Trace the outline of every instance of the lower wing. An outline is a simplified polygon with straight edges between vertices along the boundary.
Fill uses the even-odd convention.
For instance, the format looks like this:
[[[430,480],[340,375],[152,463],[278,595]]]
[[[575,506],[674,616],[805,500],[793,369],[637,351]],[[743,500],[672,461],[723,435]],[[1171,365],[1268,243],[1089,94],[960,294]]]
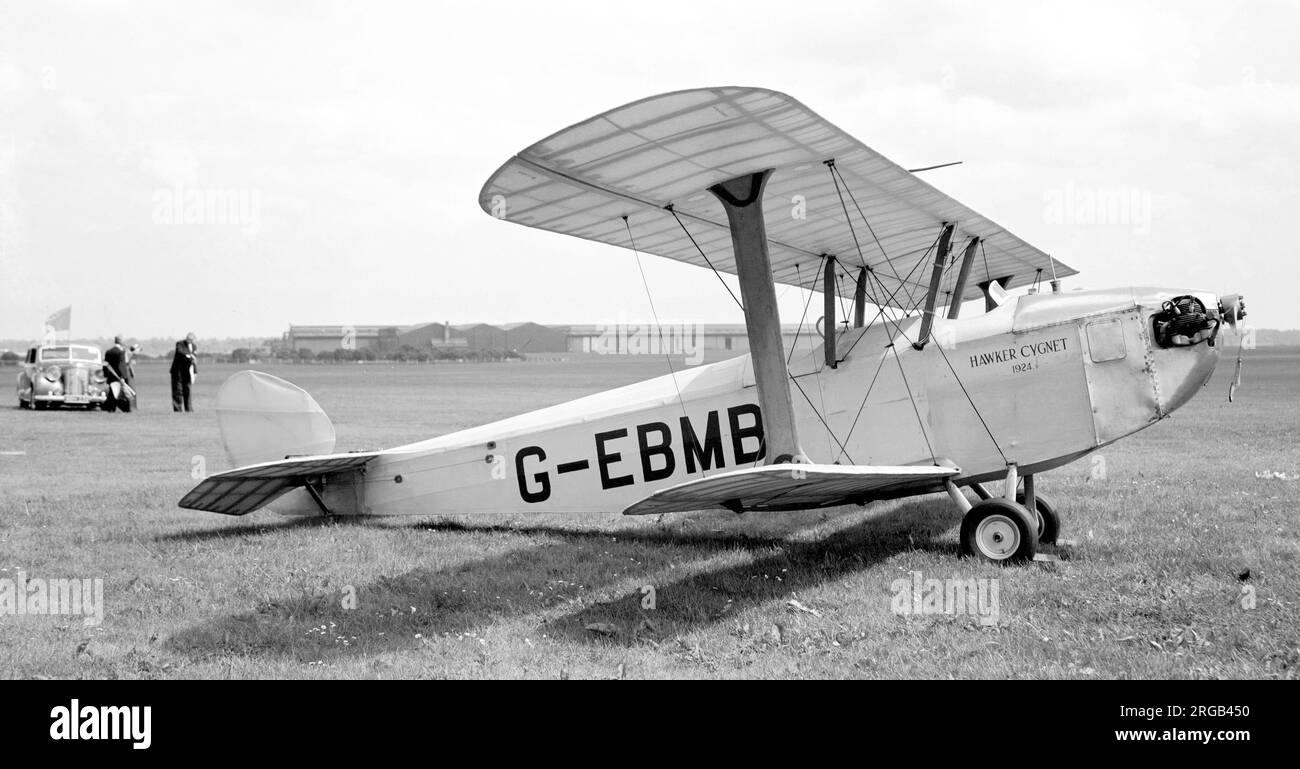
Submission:
[[[659,491],[633,504],[622,512],[626,515],[639,515],[721,508],[735,512],[799,510],[848,504],[862,504],[869,501],[945,490],[947,481],[961,471],[955,468],[930,466],[866,466],[811,464],[779,464],[736,470],[691,481]]]

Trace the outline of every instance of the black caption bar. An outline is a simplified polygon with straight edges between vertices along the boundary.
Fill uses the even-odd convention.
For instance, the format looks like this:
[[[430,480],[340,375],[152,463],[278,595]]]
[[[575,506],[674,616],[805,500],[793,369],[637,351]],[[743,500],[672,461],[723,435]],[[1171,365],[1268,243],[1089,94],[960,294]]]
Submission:
[[[1244,756],[1289,744],[1292,728],[1281,682],[906,681],[654,682],[616,681],[586,683],[402,681],[11,681],[0,685],[0,756],[30,750],[52,759],[112,754],[128,763],[149,758],[338,758],[349,754],[373,758],[376,747],[426,750],[425,756],[498,757],[504,749],[589,759],[603,750],[690,744],[711,751],[699,735],[714,735],[732,758],[762,748],[776,732],[798,743],[809,739],[824,747],[844,741],[868,750],[874,745],[957,756],[976,742],[1031,740],[1021,746],[1029,755],[1067,748],[1071,755]]]

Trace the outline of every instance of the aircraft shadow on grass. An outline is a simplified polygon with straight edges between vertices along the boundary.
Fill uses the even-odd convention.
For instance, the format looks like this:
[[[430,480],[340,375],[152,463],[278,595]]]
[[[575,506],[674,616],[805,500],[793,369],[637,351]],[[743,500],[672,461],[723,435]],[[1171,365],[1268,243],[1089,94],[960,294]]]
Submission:
[[[263,603],[252,611],[215,619],[178,632],[166,644],[174,652],[196,657],[225,654],[248,656],[293,656],[305,661],[412,649],[416,633],[425,638],[480,632],[503,619],[536,614],[538,635],[575,643],[631,645],[659,641],[723,621],[752,606],[780,600],[878,564],[899,553],[914,549],[956,557],[956,541],[944,535],[953,527],[949,507],[942,499],[922,499],[904,503],[814,541],[724,533],[656,529],[574,530],[556,527],[432,523],[440,531],[497,532],[545,537],[535,545],[481,560],[444,567],[421,568],[356,587],[357,609],[343,609],[337,591],[299,595]],[[744,563],[712,570],[692,568],[690,562],[737,550],[750,556]],[[604,584],[575,584],[574,565],[586,562],[585,572],[605,574]],[[655,609],[644,609],[642,586],[656,579],[650,575],[681,572],[654,584]],[[239,530],[253,535],[274,530],[275,526],[249,526]],[[888,584],[880,584],[881,601],[889,599]],[[177,536],[215,536],[216,531]],[[616,593],[608,592],[617,585],[631,585]],[[428,520],[412,527],[429,528]]]
[[[178,542],[185,543],[192,543],[227,540],[253,536],[271,535],[290,530],[320,528],[330,526],[364,525],[368,522],[363,518],[347,517],[326,518],[322,517],[302,517],[289,519],[271,520],[255,523],[244,523],[234,526],[185,530],[158,535],[153,538],[155,542],[164,543]]]

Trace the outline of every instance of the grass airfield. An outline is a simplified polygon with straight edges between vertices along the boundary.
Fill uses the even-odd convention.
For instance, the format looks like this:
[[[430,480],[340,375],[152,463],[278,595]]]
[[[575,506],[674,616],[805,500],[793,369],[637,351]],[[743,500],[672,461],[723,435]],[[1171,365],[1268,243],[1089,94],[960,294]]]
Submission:
[[[79,616],[0,616],[0,676],[75,678],[562,678],[912,678],[1294,678],[1300,675],[1300,446],[1300,349],[1249,350],[1236,404],[1226,402],[1236,345],[1228,345],[1211,384],[1172,418],[1040,479],[1038,488],[1062,511],[1064,546],[1046,550],[1057,559],[1004,569],[958,558],[958,514],[946,497],[934,496],[802,514],[700,513],[645,519],[614,515],[431,517],[331,521],[283,519],[265,510],[240,519],[178,509],[175,502],[194,484],[195,472],[226,469],[212,404],[219,383],[242,366],[206,366],[196,389],[196,414],[171,413],[165,362],[139,365],[140,411],[130,414],[18,410],[13,395],[0,420],[0,578],[102,578],[105,620],[88,627]],[[418,440],[667,372],[663,358],[612,357],[488,364],[256,365],[310,391],[337,425],[339,450],[380,448]],[[919,572],[923,579],[996,580],[997,621],[972,613],[897,613],[898,590]]]

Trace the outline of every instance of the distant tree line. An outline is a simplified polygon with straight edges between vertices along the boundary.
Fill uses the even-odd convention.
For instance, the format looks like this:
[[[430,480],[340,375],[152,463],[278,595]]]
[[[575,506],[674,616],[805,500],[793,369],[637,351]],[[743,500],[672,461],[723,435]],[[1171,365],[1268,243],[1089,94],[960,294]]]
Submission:
[[[419,349],[406,344],[395,349],[378,351],[370,348],[351,350],[342,349],[314,352],[306,348],[298,350],[281,349],[267,355],[249,348],[236,348],[227,355],[215,355],[216,361],[246,364],[268,358],[276,361],[306,363],[371,362],[383,361],[406,362],[454,361],[461,362],[483,362],[522,359],[523,355],[515,350],[483,349]],[[11,349],[0,353],[0,365],[10,366],[20,364],[23,356]],[[149,360],[158,357],[136,352],[133,357],[138,360]]]
[[[482,349],[421,349],[406,344],[391,350],[376,350],[371,348],[323,350],[316,353],[306,347],[298,350],[284,349],[275,350],[271,357],[278,361],[306,363],[311,362],[327,363],[392,361],[397,362],[466,361],[478,362],[522,359],[522,355],[514,350]],[[231,352],[230,361],[238,363],[246,363],[253,359],[251,352],[243,347]]]

